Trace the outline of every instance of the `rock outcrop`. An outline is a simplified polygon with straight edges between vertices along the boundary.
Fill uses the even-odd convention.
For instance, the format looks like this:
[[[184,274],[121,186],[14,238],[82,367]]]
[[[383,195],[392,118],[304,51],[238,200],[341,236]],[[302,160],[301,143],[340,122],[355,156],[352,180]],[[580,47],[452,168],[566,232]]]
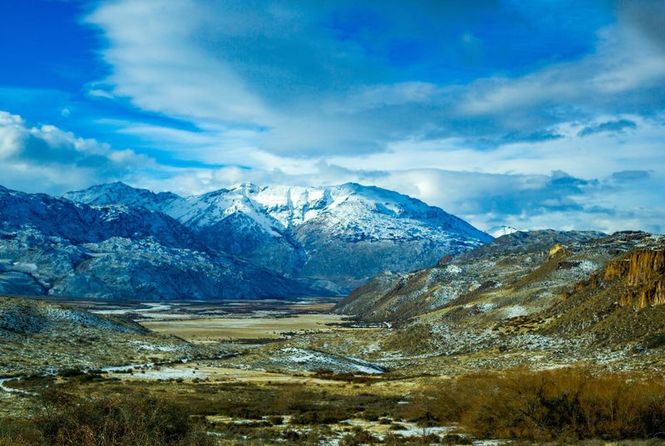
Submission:
[[[621,267],[613,267],[624,271],[623,278],[627,288],[619,300],[619,305],[624,307],[631,306],[640,309],[650,306],[665,304],[665,251],[661,250],[641,250],[630,253],[621,263]]]

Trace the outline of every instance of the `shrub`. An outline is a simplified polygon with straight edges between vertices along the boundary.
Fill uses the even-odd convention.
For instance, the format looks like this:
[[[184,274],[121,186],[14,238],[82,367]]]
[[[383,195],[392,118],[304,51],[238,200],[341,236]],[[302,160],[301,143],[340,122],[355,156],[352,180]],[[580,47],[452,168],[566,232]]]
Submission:
[[[177,406],[143,395],[121,396],[113,396],[102,398],[86,399],[74,397],[61,392],[51,391],[44,395],[45,414],[36,423],[46,444],[57,446],[73,445],[82,446],[106,446],[121,444],[129,446],[170,445],[203,445],[212,443],[205,433],[197,430],[193,422],[186,413]]]
[[[665,381],[661,378],[647,378],[621,374],[595,375],[588,371],[573,369],[564,369],[555,371],[534,372],[515,370],[500,374],[466,376],[423,389],[412,401],[404,415],[423,424],[459,422],[470,432],[481,438],[496,437],[535,440],[568,440],[598,438],[607,439],[648,438],[663,435],[665,423]]]
[[[340,442],[340,446],[354,446],[368,444],[374,444],[380,441],[370,433],[364,430],[359,428],[355,428],[353,432],[342,437]]]

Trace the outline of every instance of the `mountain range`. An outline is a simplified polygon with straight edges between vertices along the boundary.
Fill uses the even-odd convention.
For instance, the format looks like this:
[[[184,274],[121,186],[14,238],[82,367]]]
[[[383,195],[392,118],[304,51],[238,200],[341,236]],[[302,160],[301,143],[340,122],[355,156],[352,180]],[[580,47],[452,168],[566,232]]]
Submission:
[[[196,196],[184,197],[168,192],[156,193],[119,183],[110,183],[68,193],[61,197],[26,193],[0,188],[0,292],[10,294],[139,299],[204,299],[286,297],[343,294],[373,276],[386,270],[401,272],[433,265],[440,257],[470,250],[490,241],[492,237],[456,217],[413,198],[388,190],[351,183],[327,187],[260,186],[244,184]]]

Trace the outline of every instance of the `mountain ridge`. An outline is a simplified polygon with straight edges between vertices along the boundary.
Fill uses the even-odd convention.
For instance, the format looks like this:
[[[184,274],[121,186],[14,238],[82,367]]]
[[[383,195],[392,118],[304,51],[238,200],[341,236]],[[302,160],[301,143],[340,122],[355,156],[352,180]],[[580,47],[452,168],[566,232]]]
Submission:
[[[338,186],[314,187],[262,186],[246,183],[197,196],[184,197],[168,192],[156,193],[117,182],[68,193],[61,197],[25,193],[0,187],[0,245],[0,291],[12,294],[46,294],[111,298],[194,299],[340,295],[386,268],[404,271],[433,264],[442,254],[456,254],[481,245],[492,238],[458,218],[419,200],[388,190],[351,183]]]
[[[564,231],[542,230],[508,234],[474,250],[441,260],[436,266],[404,274],[381,274],[355,290],[337,304],[335,311],[369,322],[390,322],[406,330],[427,327],[427,340],[438,339],[445,344],[443,348],[476,350],[481,347],[451,333],[483,340],[487,346],[498,346],[521,336],[525,342],[550,342],[552,336],[574,338],[582,346],[593,349],[592,345],[622,345],[638,342],[651,343],[650,339],[662,332],[665,312],[665,236],[631,231],[616,232],[610,235],[589,231]],[[394,341],[400,343],[400,332],[395,332]],[[445,339],[436,337],[446,331]],[[408,348],[420,348],[415,343]]]
[[[431,264],[444,254],[453,254],[470,249],[492,240],[491,236],[478,230],[459,218],[411,197],[373,186],[365,186],[355,183],[346,183],[336,186],[307,187],[297,186],[260,186],[250,183],[244,183],[199,195],[183,197],[168,193],[157,194],[117,183],[64,194],[70,199],[87,204],[132,204],[158,210],[172,217],[199,235],[206,245],[294,277],[306,276],[316,280],[328,280],[331,267],[335,271],[331,280],[347,290],[385,269],[409,270]],[[353,255],[361,259],[355,262],[349,260]],[[374,255],[377,250],[382,251],[380,256]],[[339,267],[340,262],[349,266]]]

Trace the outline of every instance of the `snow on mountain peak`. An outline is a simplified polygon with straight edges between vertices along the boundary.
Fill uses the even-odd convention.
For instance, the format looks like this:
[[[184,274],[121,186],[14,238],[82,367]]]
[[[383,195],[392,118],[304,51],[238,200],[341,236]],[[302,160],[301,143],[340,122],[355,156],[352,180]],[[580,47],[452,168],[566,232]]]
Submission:
[[[260,186],[253,183],[243,183],[197,196],[184,198],[170,193],[154,193],[145,189],[135,189],[123,183],[112,183],[92,187],[83,191],[71,192],[65,195],[68,199],[89,204],[122,204],[145,207],[150,210],[161,211],[191,227],[204,228],[212,226],[233,215],[241,214],[252,220],[266,232],[278,237],[284,233],[314,220],[320,220],[320,224],[338,234],[351,230],[356,236],[368,237],[372,239],[408,237],[426,237],[428,232],[434,232],[434,236],[441,237],[440,231],[454,233],[483,242],[490,241],[491,237],[458,218],[412,197],[374,186],[346,183],[340,185],[313,187],[280,185]]]
[[[134,188],[122,182],[114,182],[93,186],[84,190],[68,192],[63,197],[75,202],[80,202],[91,205],[103,205],[122,204],[137,207],[143,207],[149,210],[156,211],[163,211],[165,205],[183,198],[170,192],[165,192],[155,193],[147,189]]]
[[[487,231],[491,235],[496,238],[506,235],[512,234],[518,232],[520,232],[520,230],[510,226],[503,225],[501,226],[497,226],[493,227]]]
[[[442,256],[466,251],[493,239],[462,220],[414,198],[378,187],[349,183],[333,186],[310,187],[296,186],[262,186],[246,183],[197,196],[183,197],[167,192],[159,193],[134,188],[123,183],[112,183],[68,193],[62,199],[40,194],[28,194],[0,189],[0,206],[4,219],[0,229],[26,232],[30,227],[48,236],[60,237],[86,250],[94,245],[110,255],[100,269],[105,271],[125,254],[140,259],[144,250],[152,259],[168,254],[166,248],[179,250],[188,270],[208,267],[199,257],[205,253],[216,263],[226,259],[240,259],[232,280],[254,282],[245,274],[250,271],[260,275],[258,268],[285,280],[293,286],[342,293],[384,270],[403,271],[434,265]],[[181,260],[171,259],[157,271],[148,263],[136,264],[146,279],[160,274],[159,281],[168,280],[168,276],[160,276]],[[77,286],[91,286],[92,282],[75,275]],[[109,240],[123,240],[124,245],[106,246]],[[207,287],[204,294],[212,296],[220,290]]]

